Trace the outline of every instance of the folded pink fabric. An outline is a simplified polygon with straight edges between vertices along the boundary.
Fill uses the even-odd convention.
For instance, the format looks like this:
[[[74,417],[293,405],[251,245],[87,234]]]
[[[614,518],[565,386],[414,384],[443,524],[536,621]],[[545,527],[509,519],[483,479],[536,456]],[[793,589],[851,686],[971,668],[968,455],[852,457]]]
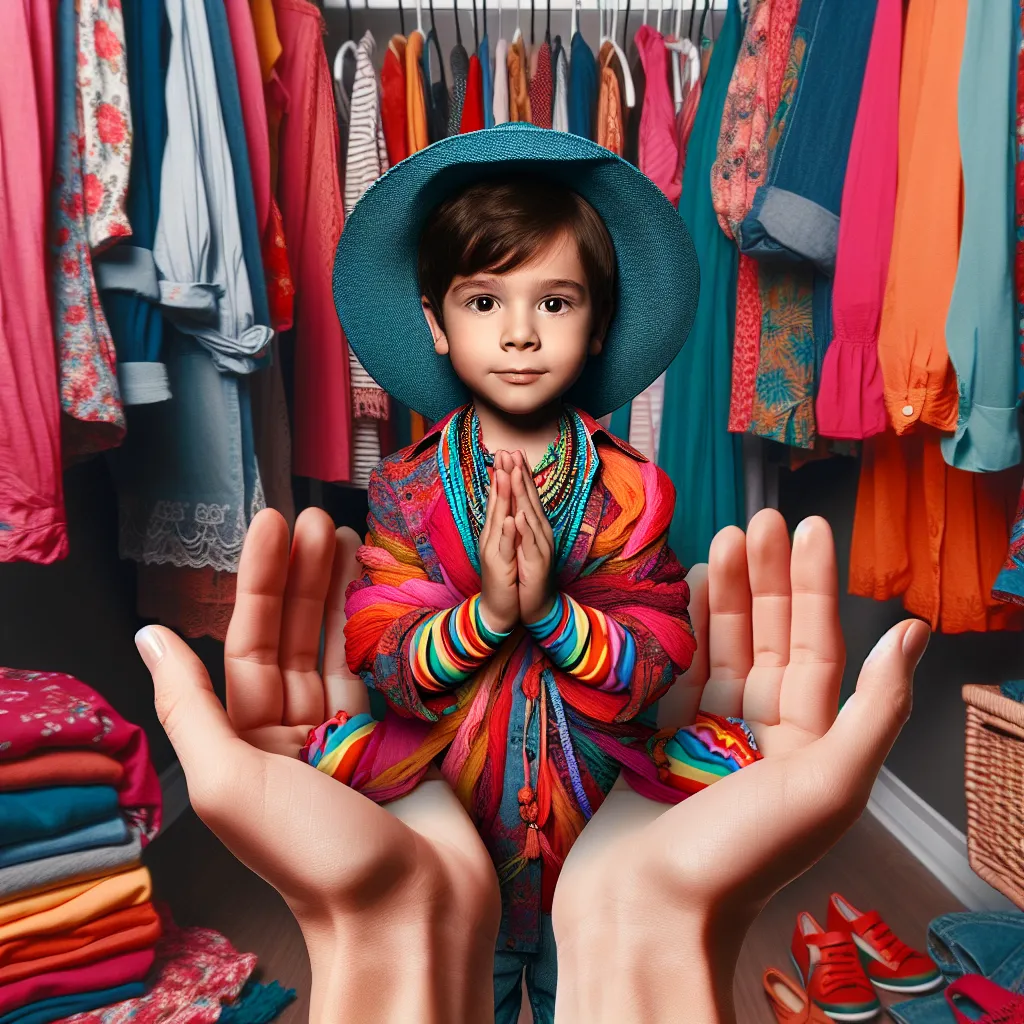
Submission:
[[[139,830],[142,844],[146,844],[158,831],[161,818],[162,795],[158,778],[150,761],[147,740],[140,726],[127,722],[99,693],[80,681],[63,673],[22,670],[0,667],[0,709],[8,713],[0,715],[0,761],[13,761],[37,753],[63,749],[85,749],[109,755],[124,765],[124,777],[118,791],[119,804],[127,820]]]
[[[100,962],[80,967],[36,975],[12,984],[0,986],[0,1015],[31,1003],[59,996],[95,991],[119,986],[144,979],[154,963],[155,949],[147,949],[119,955]]]

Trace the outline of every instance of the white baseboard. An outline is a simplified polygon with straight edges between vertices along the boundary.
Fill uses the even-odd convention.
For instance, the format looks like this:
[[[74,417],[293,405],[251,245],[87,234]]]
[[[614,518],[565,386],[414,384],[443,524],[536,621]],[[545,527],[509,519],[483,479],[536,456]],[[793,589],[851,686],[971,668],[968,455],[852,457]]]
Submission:
[[[873,788],[867,810],[970,910],[1016,910],[1015,905],[975,874],[969,865],[966,837],[884,766]]]
[[[175,761],[159,775],[163,797],[163,812],[160,833],[165,832],[190,805],[186,781],[179,762]]]

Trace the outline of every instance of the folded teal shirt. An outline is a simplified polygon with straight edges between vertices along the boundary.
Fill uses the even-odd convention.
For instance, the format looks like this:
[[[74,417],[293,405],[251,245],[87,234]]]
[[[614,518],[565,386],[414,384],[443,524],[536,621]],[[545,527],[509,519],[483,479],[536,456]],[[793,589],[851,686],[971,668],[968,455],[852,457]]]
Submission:
[[[0,793],[0,848],[66,833],[80,827],[111,819],[118,815],[118,794],[111,786],[65,786],[45,789]]]
[[[0,1024],[45,1024],[77,1014],[100,1008],[108,1007],[127,1000],[138,998],[145,994],[147,988],[143,982],[133,982],[111,988],[90,992],[57,996],[35,1002],[18,1008],[0,1016]]]
[[[83,850],[122,844],[128,841],[129,833],[126,821],[118,813],[116,817],[46,838],[0,846],[0,868]]]

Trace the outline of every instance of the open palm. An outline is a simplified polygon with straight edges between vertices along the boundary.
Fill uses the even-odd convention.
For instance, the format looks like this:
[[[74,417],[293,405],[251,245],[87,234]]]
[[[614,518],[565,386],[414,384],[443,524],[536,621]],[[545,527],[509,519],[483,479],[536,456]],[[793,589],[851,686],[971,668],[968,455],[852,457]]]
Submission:
[[[806,520],[797,530],[792,550],[784,521],[777,512],[765,511],[753,518],[746,535],[736,527],[722,531],[712,545],[709,565],[691,571],[691,612],[698,641],[698,656],[659,709],[659,723],[676,726],[691,723],[697,709],[746,719],[764,758],[671,807],[644,799],[619,781],[569,853],[556,890],[554,920],[557,939],[580,933],[590,916],[604,913],[596,894],[607,893],[640,924],[650,915],[662,918],[675,907],[726,920],[739,938],[770,896],[820,858],[863,811],[879,768],[910,711],[912,673],[928,639],[927,626],[914,620],[903,621],[884,637],[863,667],[855,694],[837,715],[845,657],[838,613],[838,579],[831,531],[823,519]]]
[[[497,930],[498,890],[491,862],[469,818],[446,783],[438,777],[426,780],[412,793],[384,808],[296,758],[309,730],[341,708],[353,714],[369,709],[365,687],[347,668],[344,652],[344,592],[356,572],[357,536],[348,529],[336,531],[326,513],[312,508],[299,517],[291,543],[284,519],[269,509],[255,517],[247,533],[238,576],[236,604],[225,645],[227,713],[215,695],[204,667],[183,641],[169,630],[153,626],[165,654],[153,668],[158,714],[183,766],[193,808],[234,854],[281,892],[301,924],[358,908],[372,910],[375,900],[396,911],[404,900],[445,902],[445,915],[461,917],[466,926]],[[327,640],[320,672],[320,638],[326,610]]]

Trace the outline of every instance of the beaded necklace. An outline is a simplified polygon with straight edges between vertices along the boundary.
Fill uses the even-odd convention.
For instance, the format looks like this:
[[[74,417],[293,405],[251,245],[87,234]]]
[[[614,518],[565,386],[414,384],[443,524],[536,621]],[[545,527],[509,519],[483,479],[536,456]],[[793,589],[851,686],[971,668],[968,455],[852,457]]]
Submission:
[[[598,465],[597,451],[589,432],[575,408],[565,406],[560,420],[558,437],[550,445],[533,473],[541,502],[552,528],[555,544],[556,571],[561,570],[577,537]],[[445,493],[466,551],[475,569],[479,572],[478,541],[484,525],[490,481],[487,470],[494,465],[494,456],[484,448],[480,423],[474,407],[470,404],[452,417],[442,434],[438,450],[438,466]]]

